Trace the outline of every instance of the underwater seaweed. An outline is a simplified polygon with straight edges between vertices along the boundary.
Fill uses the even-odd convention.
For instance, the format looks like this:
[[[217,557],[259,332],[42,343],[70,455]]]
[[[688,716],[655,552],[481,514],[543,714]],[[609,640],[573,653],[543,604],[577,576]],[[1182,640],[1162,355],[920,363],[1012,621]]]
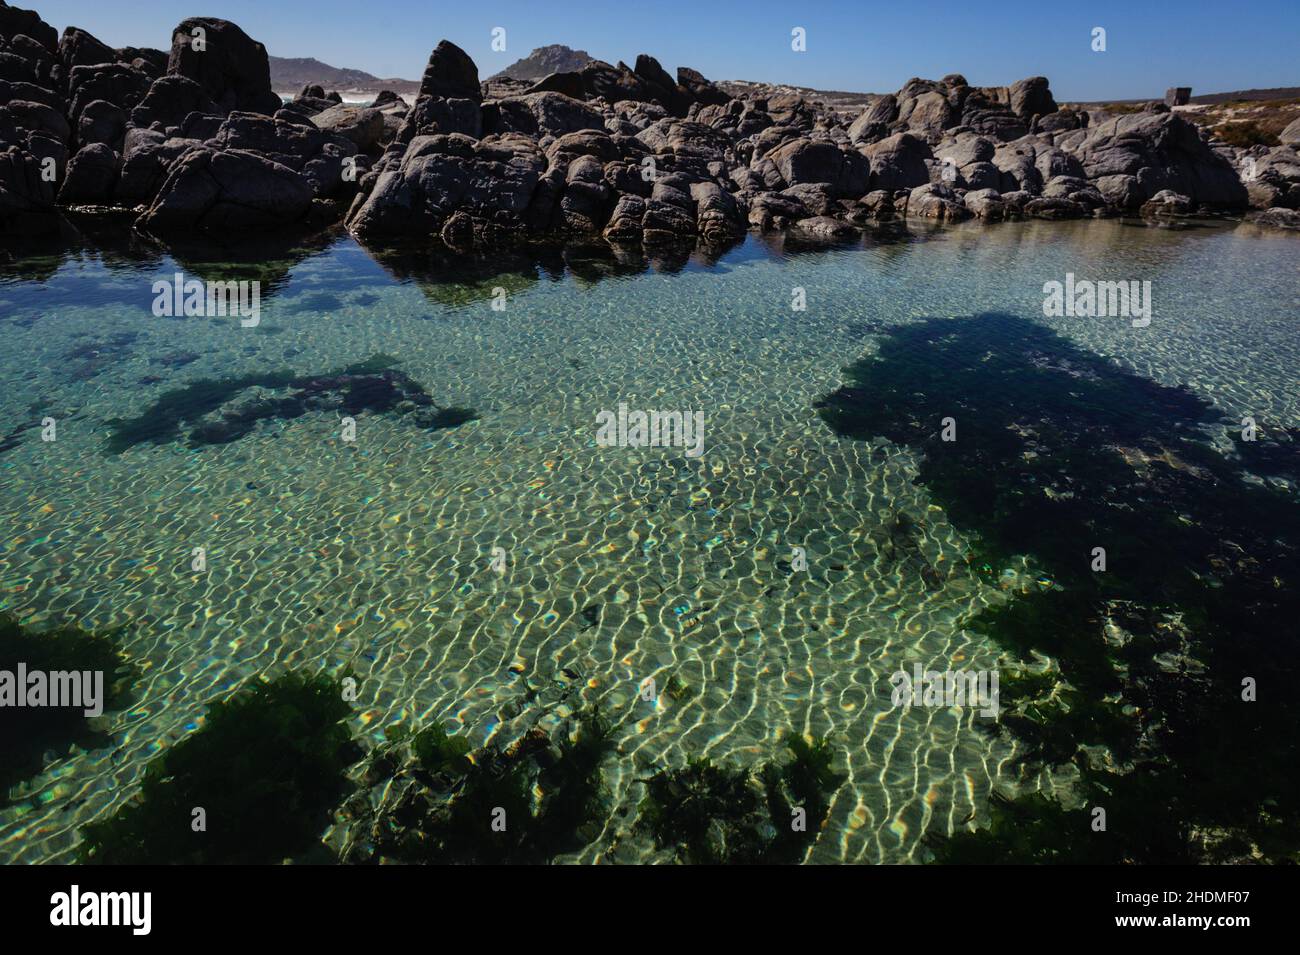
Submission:
[[[1060,670],[1052,681],[1012,681],[1007,727],[1022,743],[1026,762],[1079,767],[1075,800],[1108,810],[1109,831],[1093,832],[1082,815],[1033,795],[995,804],[992,828],[951,834],[953,846],[935,854],[951,861],[982,845],[985,859],[1087,861],[1163,862],[1260,860],[1295,861],[1300,855],[1300,750],[1295,737],[1300,705],[1289,689],[1300,675],[1293,620],[1300,616],[1300,504],[1283,490],[1248,480],[1249,456],[1232,459],[1214,450],[1207,429],[1222,416],[1197,395],[1146,380],[1028,320],[1001,313],[955,319],[930,319],[886,331],[877,353],[847,369],[847,383],[817,404],[822,417],[838,434],[860,440],[883,437],[921,452],[918,479],[955,524],[978,539],[971,562],[991,569],[1028,554],[1050,587],[982,611],[964,623],[1027,662],[1042,653]],[[955,419],[957,440],[942,440],[941,420]],[[1251,680],[1270,689],[1247,698]],[[1096,547],[1104,548],[1105,570],[1096,569]],[[1109,759],[1085,751],[1103,746]],[[1044,822],[1020,831],[1028,818]]]
[[[268,682],[252,680],[228,699],[212,705],[204,726],[167,749],[149,764],[139,793],[110,817],[91,822],[82,828],[81,861],[102,864],[268,864],[320,850],[319,838],[347,787],[346,768],[362,756],[345,722],[352,712],[341,691],[339,679],[325,674],[306,676],[291,673]],[[204,811],[206,826],[201,832],[194,828],[197,808]]]
[[[678,861],[690,864],[788,864],[800,861],[814,842],[829,813],[830,797],[848,778],[832,770],[834,751],[825,737],[809,741],[794,731],[785,735],[789,759],[783,764],[769,760],[752,769],[716,765],[706,758],[696,758],[680,769],[663,770],[644,781],[646,792],[640,804],[636,826],[650,833],[659,849],[673,849]]]
[[[400,795],[372,810],[361,793],[350,802],[368,846],[353,844],[344,851],[344,862],[394,861],[410,864],[545,864],[564,853],[576,851],[596,837],[606,797],[600,765],[612,748],[612,726],[594,707],[586,707],[564,724],[554,741],[536,725],[507,748],[492,744],[473,752],[464,737],[450,736],[436,723],[414,732],[404,727],[389,727],[385,742],[370,756],[367,783]]]
[[[375,355],[359,362],[318,375],[300,375],[285,369],[219,379],[202,378],[163,393],[138,416],[108,420],[111,431],[104,448],[107,454],[119,454],[141,443],[163,444],[180,439],[182,426],[192,426],[187,438],[190,447],[230,443],[250,433],[261,420],[297,418],[310,410],[335,409],[352,416],[363,412],[409,414],[418,426],[435,431],[459,426],[480,417],[471,409],[456,407],[438,408],[421,385],[405,373],[393,369],[398,360],[388,355]],[[260,396],[236,405],[231,402],[252,387],[286,393],[274,396]]]
[[[14,673],[20,661],[29,672],[99,671],[104,674],[102,709],[106,712],[127,706],[138,671],[123,654],[115,632],[91,633],[70,626],[37,633],[24,627],[12,615],[0,614],[0,671]],[[81,707],[5,707],[0,724],[0,805],[8,801],[12,786],[42,770],[47,752],[56,749],[65,751],[72,744],[88,750],[111,745],[111,737],[95,728]]]

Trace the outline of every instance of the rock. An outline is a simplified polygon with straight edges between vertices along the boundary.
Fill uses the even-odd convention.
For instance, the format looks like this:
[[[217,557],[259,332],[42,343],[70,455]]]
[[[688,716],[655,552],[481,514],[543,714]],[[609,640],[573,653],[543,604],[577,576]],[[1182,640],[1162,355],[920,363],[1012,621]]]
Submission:
[[[74,204],[105,204],[110,201],[114,184],[117,178],[118,154],[104,143],[91,143],[78,151],[69,162],[64,180],[58,195],[58,202],[65,205]]]
[[[578,100],[559,92],[537,92],[486,103],[483,108],[483,129],[485,134],[516,132],[534,136],[549,135],[558,136],[582,130],[604,130],[604,118],[599,112]]]
[[[952,189],[943,184],[927,183],[912,189],[908,196],[906,205],[907,215],[925,218],[953,221],[970,218],[972,214],[961,201]]]
[[[1141,214],[1145,217],[1161,217],[1168,218],[1189,216],[1194,210],[1194,206],[1190,198],[1166,189],[1160,191],[1142,205]]]
[[[340,104],[341,98],[336,92],[332,97],[327,95],[321,86],[309,84],[302,89],[289,103],[281,105],[281,109],[287,109],[307,117],[313,117]]]
[[[137,223],[140,228],[157,236],[177,232],[201,231],[217,236],[273,229],[296,223],[307,215],[313,201],[313,190],[305,180],[290,168],[242,150],[223,151],[205,147],[191,147],[173,164],[152,205]]]
[[[1088,130],[1072,151],[1081,163],[1086,177],[1091,180],[1117,175],[1135,176],[1144,199],[1153,198],[1160,190],[1169,189],[1186,196],[1195,204],[1224,208],[1242,208],[1249,202],[1247,192],[1231,165],[1202,139],[1198,129],[1174,113],[1143,113],[1120,116]]]
[[[372,192],[349,217],[348,226],[358,237],[371,238],[436,232],[453,212],[464,211],[478,219],[491,220],[502,226],[523,227],[547,161],[534,140],[519,134],[492,135],[478,142],[459,134],[419,136],[409,144],[397,166],[380,172]]]
[[[52,161],[63,201],[146,204],[140,227],[151,231],[257,229],[293,224],[325,225],[347,206],[346,224],[361,239],[437,234],[450,249],[465,249],[524,233],[557,229],[653,243],[696,237],[717,245],[733,240],[749,225],[833,238],[897,214],[949,220],[1027,215],[1057,218],[1114,210],[1183,216],[1200,207],[1300,208],[1300,163],[1293,146],[1300,129],[1285,131],[1282,147],[1241,150],[1219,143],[1167,110],[1127,114],[1091,124],[1094,114],[1058,108],[1045,78],[1031,77],[1005,87],[971,87],[961,74],[910,80],[896,94],[879,96],[850,123],[833,107],[793,91],[733,99],[694,70],[678,69],[675,79],[652,55],[640,54],[633,67],[590,60],[580,71],[553,73],[536,83],[492,81],[497,97],[484,101],[476,65],[464,51],[444,39],[431,53],[414,105],[387,91],[368,106],[342,104],[339,95],[309,84],[287,105],[271,94],[265,49],[228,21],[193,17],[178,25],[164,75],[159,51],[111,48],[73,26],[59,40],[34,16],[0,5],[0,28],[21,23],[41,36],[0,31],[0,117],[0,141],[20,147],[5,154],[3,210],[12,218],[48,209],[54,189],[30,182],[34,162]]]
[[[714,182],[700,182],[690,186],[690,194],[695,203],[695,223],[700,236],[706,243],[723,244],[744,235],[746,224],[735,198]]]
[[[15,99],[8,102],[4,107],[17,127],[28,132],[39,130],[48,133],[58,140],[67,141],[71,134],[68,122],[60,111],[43,103]]]
[[[483,101],[476,64],[461,48],[444,39],[433,50],[422,77],[419,97],[440,97],[446,99],[464,99],[478,103]]]
[[[796,198],[776,193],[766,193],[754,197],[750,203],[748,220],[751,225],[763,230],[784,228],[796,221],[810,217],[808,209]]]
[[[1102,195],[1107,205],[1120,210],[1135,210],[1141,207],[1143,192],[1136,176],[1122,174],[1098,177],[1093,183]]]
[[[154,80],[137,106],[130,112],[130,124],[136,127],[147,128],[156,124],[163,129],[180,126],[191,113],[214,114],[219,109],[196,81],[182,76],[168,75]]]
[[[560,226],[569,231],[582,233],[597,232],[604,228],[616,198],[612,189],[604,182],[602,164],[593,156],[582,156],[569,163],[565,189],[560,204]]]
[[[152,82],[146,74],[128,65],[115,63],[105,63],[91,66],[77,66],[71,70],[68,83],[68,114],[75,122],[89,103],[98,100],[106,101],[128,112],[142,101],[150,88]]]
[[[967,192],[963,198],[964,204],[969,211],[977,217],[989,221],[999,221],[1005,218],[1009,209],[1002,200],[999,193],[993,189],[980,189]]]
[[[12,7],[0,2],[0,36],[11,38],[22,35],[31,38],[51,56],[58,56],[58,35],[54,28],[42,20],[39,14],[34,11]]]
[[[1036,155],[1036,141],[1027,136],[1012,142],[1000,144],[996,149],[992,163],[1001,171],[1001,192],[1025,191],[1035,194],[1041,191],[1043,183],[1042,176],[1035,163]]]
[[[1300,145],[1300,119],[1296,119],[1286,126],[1281,132],[1278,137],[1280,142],[1285,145]]]
[[[885,129],[898,119],[899,111],[897,98],[891,94],[886,94],[873,102],[849,127],[848,134],[851,142],[873,142],[884,137],[875,135],[879,131]]]
[[[468,98],[447,98],[439,96],[421,96],[407,113],[398,139],[405,143],[415,136],[424,135],[458,133],[476,138],[483,134],[482,124],[483,112],[478,102]]]
[[[48,234],[57,231],[60,221],[54,204],[55,196],[53,183],[42,178],[40,164],[35,157],[12,144],[0,154],[0,232],[18,235]]]
[[[795,93],[772,96],[767,102],[766,110],[775,125],[792,127],[802,134],[812,132],[818,122],[818,110],[803,97]]]
[[[1067,198],[1049,198],[1039,197],[1031,199],[1023,205],[1021,210],[1023,214],[1039,218],[1050,219],[1060,219],[1077,218],[1085,216],[1089,210],[1083,205]]]
[[[939,142],[944,130],[956,124],[959,115],[950,102],[947,89],[941,84],[931,81],[913,78],[898,92],[898,122],[903,123],[919,137],[933,143]]]
[[[104,144],[114,151],[118,151],[122,149],[128,118],[126,112],[118,106],[103,100],[95,100],[86,105],[79,117],[76,138],[76,142],[83,146],[94,143]]]
[[[580,130],[571,133],[567,133],[553,140],[545,151],[549,161],[565,164],[582,157],[593,157],[603,162],[618,160],[621,156],[620,148],[610,136],[602,131],[588,130]]]
[[[667,118],[655,123],[634,137],[655,154],[672,156],[680,160],[695,160],[701,163],[726,160],[731,145],[726,136],[706,125],[692,121]]]
[[[400,107],[401,111],[405,112],[407,105],[404,99],[398,94],[390,90],[386,89],[380,91],[376,96],[374,100],[370,103],[370,107],[375,109],[396,108]]]
[[[895,212],[892,193],[883,189],[873,191],[862,197],[859,204],[868,217],[880,221],[888,221],[894,218]]]
[[[188,149],[199,144],[197,140],[181,139],[167,139],[164,133],[153,130],[132,127],[126,131],[119,176],[115,192],[115,200],[122,205],[131,206],[151,203],[165,179],[169,165]]]
[[[870,161],[870,188],[887,190],[910,189],[929,182],[930,176],[925,160],[934,158],[926,143],[909,133],[897,133],[879,142],[863,147],[862,152]]]
[[[643,226],[642,239],[643,244],[650,245],[661,243],[675,242],[694,237],[696,230],[696,222],[692,214],[675,205],[652,199],[646,202],[646,211],[642,221]]]
[[[221,124],[210,144],[224,150],[237,150],[250,153],[300,172],[308,162],[320,155],[328,143],[343,148],[345,156],[353,154],[356,148],[344,137],[319,129],[312,121],[287,112],[271,117],[258,113],[232,112]]]
[[[445,222],[439,234],[444,244],[456,251],[467,251],[473,248],[475,233],[475,224],[473,218],[466,213],[458,211],[452,214]]]
[[[1060,109],[1055,112],[1042,116],[1036,126],[1036,132],[1041,133],[1060,132],[1084,128],[1088,125],[1088,116],[1086,112],[1069,109]]]
[[[46,159],[53,160],[54,182],[59,182],[65,173],[70,151],[66,142],[46,132],[40,131],[30,131],[26,138],[26,153],[31,156],[44,171],[49,168]]]
[[[147,75],[151,80],[155,80],[166,73],[169,57],[169,52],[152,48],[125,47],[116,49],[116,61],[129,65]]]
[[[42,87],[30,82],[0,80],[0,105],[17,100],[37,102],[63,112],[65,104],[62,97],[52,89]]]
[[[801,138],[781,145],[767,157],[775,166],[785,184],[793,186],[810,183],[827,183],[834,195],[842,197],[861,196],[867,189],[871,174],[871,164],[865,156],[853,150],[843,149],[831,142]]]
[[[1010,109],[1019,117],[1026,120],[1056,112],[1057,106],[1051,93],[1047,78],[1039,76],[1019,80],[1009,88]]]
[[[835,195],[829,183],[816,183],[798,184],[780,191],[781,195],[796,199],[814,216],[821,216],[830,215],[838,209],[838,204]]]
[[[792,226],[796,231],[821,240],[841,240],[857,236],[857,230],[851,225],[841,220],[823,215],[796,220]]]
[[[648,84],[653,101],[659,103],[673,116],[684,117],[695,98],[690,92],[675,82],[654,57],[644,54],[638,54],[633,71]]]
[[[227,113],[236,110],[271,115],[280,108],[281,100],[271,89],[266,47],[248,37],[235,23],[211,17],[195,17],[184,20],[174,29],[167,73],[184,77],[197,83],[219,111]]]
[[[620,195],[603,233],[609,240],[631,242],[640,240],[643,228],[642,223],[646,209],[646,201],[637,195]]]
[[[715,105],[724,105],[731,99],[728,95],[705,78],[696,70],[685,67],[679,67],[677,71],[677,83],[686,90],[692,100],[702,106]]]
[[[117,52],[101,42],[86,31],[69,25],[64,31],[58,45],[58,54],[66,75],[76,66],[118,62]]]
[[[623,100],[650,101],[654,99],[652,89],[644,80],[623,64],[616,67],[603,61],[594,60],[581,70],[584,94],[588,97],[601,97],[611,103]]]
[[[684,211],[694,214],[696,207],[696,202],[691,193],[692,184],[684,176],[674,175],[666,175],[656,180],[653,185],[650,198],[662,202],[675,205]]]
[[[583,99],[585,95],[584,81],[581,73],[574,71],[552,73],[535,83],[525,91],[525,95],[543,92],[555,92],[577,100]]]
[[[1050,178],[1042,192],[1042,198],[1066,198],[1090,210],[1106,205],[1105,196],[1092,184],[1075,176],[1060,175]]]
[[[317,128],[344,136],[361,150],[367,150],[378,143],[384,131],[384,116],[378,109],[347,105],[338,105],[317,114],[310,119]]]
[[[1295,209],[1300,208],[1300,152],[1295,147],[1283,145],[1271,148],[1262,155],[1249,157],[1245,163],[1246,185],[1252,197],[1252,205],[1265,208],[1277,206]],[[1266,204],[1258,203],[1256,196],[1267,197],[1270,201]]]
[[[950,163],[958,169],[982,162],[991,162],[995,154],[997,144],[991,138],[968,132],[961,132],[944,138],[934,149],[934,156],[942,162]]]
[[[1252,221],[1260,225],[1289,230],[1300,230],[1300,211],[1284,208],[1273,208],[1253,216]]]
[[[1028,127],[1008,109],[1000,108],[989,108],[973,105],[979,101],[973,96],[967,103],[967,107],[961,118],[961,125],[973,132],[1003,142],[1009,142],[1017,140],[1029,133]]]

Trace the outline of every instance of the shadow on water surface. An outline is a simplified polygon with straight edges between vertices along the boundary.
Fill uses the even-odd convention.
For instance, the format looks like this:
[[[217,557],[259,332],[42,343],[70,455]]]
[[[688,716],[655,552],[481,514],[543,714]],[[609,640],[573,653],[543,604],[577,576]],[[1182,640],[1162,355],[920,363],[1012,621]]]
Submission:
[[[261,421],[294,419],[312,411],[330,411],[352,417],[363,412],[408,416],[417,426],[433,431],[456,427],[479,418],[473,409],[437,406],[419,383],[394,367],[398,360],[386,355],[375,355],[361,362],[319,374],[300,374],[283,369],[218,379],[200,379],[164,393],[135,417],[108,420],[111,432],[105,446],[106,454],[120,454],[140,444],[162,444],[180,440],[182,427],[190,427],[186,440],[190,448],[230,443],[249,434]]]
[[[149,313],[154,300],[153,279],[171,280],[177,271],[205,281],[258,281],[262,306],[282,296],[291,297],[291,311],[331,314],[345,307],[366,308],[378,300],[360,289],[395,283],[414,285],[434,304],[451,308],[492,301],[502,291],[512,296],[545,281],[572,280],[577,289],[645,274],[673,275],[703,271],[725,271],[751,261],[796,259],[869,247],[887,259],[905,255],[909,245],[949,237],[953,230],[928,222],[898,221],[871,227],[855,238],[828,240],[793,232],[752,233],[722,245],[694,241],[650,247],[616,244],[589,235],[518,244],[488,251],[456,252],[436,241],[423,240],[383,245],[362,245],[340,228],[310,233],[281,232],[219,243],[205,236],[161,241],[132,231],[129,215],[99,212],[68,215],[63,234],[45,239],[0,242],[7,258],[0,262],[0,305],[4,320],[27,327],[67,306],[130,306]],[[40,301],[6,295],[6,285],[41,284]],[[81,268],[102,267],[110,280],[98,282],[89,301]],[[295,273],[307,260],[322,258],[323,265],[301,281]]]
[[[3,246],[12,258],[0,265],[0,305],[4,305],[3,320],[25,325],[53,316],[59,308],[115,305],[135,307],[149,314],[154,301],[153,279],[172,280],[176,271],[211,282],[258,281],[263,304],[287,289],[294,270],[309,258],[325,254],[340,241],[342,233],[278,234],[242,239],[237,243],[222,244],[200,237],[162,244],[132,231],[129,220],[120,215],[98,213],[69,216],[64,235],[40,239],[28,239]],[[73,274],[68,281],[59,281],[60,270],[88,266],[99,266],[112,277],[131,281],[99,281],[90,300],[86,296],[86,283]],[[40,302],[9,301],[5,287],[23,283],[42,283]]]
[[[957,319],[934,318],[885,331],[877,352],[847,369],[846,384],[817,403],[822,417],[839,434],[857,441],[883,437],[921,454],[918,479],[953,522],[979,539],[975,561],[990,575],[1019,555],[1028,555],[1040,574],[1038,591],[977,614],[964,625],[989,636],[1026,664],[1044,654],[1055,667],[1022,671],[1003,680],[1003,725],[1018,739],[1029,766],[1074,766],[1080,778],[1068,801],[1037,794],[993,801],[991,827],[928,838],[938,860],[954,862],[1108,862],[1294,861],[1300,857],[1300,755],[1295,736],[1300,710],[1293,690],[1300,675],[1294,624],[1300,616],[1300,507],[1292,490],[1251,480],[1246,466],[1257,457],[1288,459],[1279,444],[1261,444],[1269,450],[1229,451],[1226,420],[1192,392],[1143,379],[1030,321],[1003,313]],[[1106,832],[1092,831],[1095,808],[1106,810]],[[943,419],[955,421],[956,440],[943,440]]]

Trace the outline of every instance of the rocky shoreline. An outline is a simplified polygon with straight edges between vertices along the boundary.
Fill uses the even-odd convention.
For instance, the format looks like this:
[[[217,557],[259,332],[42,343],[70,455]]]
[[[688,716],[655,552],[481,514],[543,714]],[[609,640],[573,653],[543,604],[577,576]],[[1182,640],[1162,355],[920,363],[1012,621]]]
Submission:
[[[589,236],[617,244],[730,243],[751,230],[786,230],[817,240],[838,240],[898,219],[983,220],[1130,215],[1174,219],[1203,214],[1249,214],[1265,225],[1300,229],[1300,123],[1286,128],[1279,146],[1242,149],[1222,143],[1162,105],[1117,116],[1058,107],[1044,77],[1030,77],[1005,87],[970,87],[961,75],[911,80],[896,93],[879,98],[855,118],[795,94],[735,98],[694,70],[680,67],[674,80],[651,56],[640,55],[632,67],[599,62],[514,88],[482,84],[474,60],[445,39],[432,52],[413,106],[387,91],[366,106],[343,104],[339,95],[311,85],[286,104],[271,89],[266,49],[231,22],[205,17],[185,19],[174,30],[171,51],[110,47],[72,26],[61,37],[35,13],[0,2],[0,235],[58,234],[66,225],[61,209],[90,207],[132,210],[136,231],[158,238],[202,235],[219,241],[281,229],[344,226],[366,244],[435,236],[452,251],[500,247],[526,237]]]

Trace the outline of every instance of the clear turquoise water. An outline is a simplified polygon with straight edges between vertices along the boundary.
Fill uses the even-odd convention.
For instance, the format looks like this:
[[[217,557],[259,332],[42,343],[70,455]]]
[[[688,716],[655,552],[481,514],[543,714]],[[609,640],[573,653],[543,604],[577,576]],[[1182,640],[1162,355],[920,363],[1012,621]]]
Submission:
[[[0,433],[54,416],[56,442],[27,429],[0,459],[0,607],[35,625],[74,620],[86,628],[125,627],[125,649],[144,669],[133,708],[102,718],[114,748],[59,753],[0,816],[0,862],[68,860],[80,826],[129,798],[149,758],[201,724],[206,705],[252,675],[350,665],[361,680],[355,730],[376,739],[391,722],[439,720],[479,742],[517,729],[520,689],[570,673],[619,725],[609,824],[575,861],[651,859],[654,849],[628,827],[644,775],[699,754],[750,764],[771,755],[782,730],[833,734],[847,776],[811,861],[903,862],[921,859],[920,835],[983,819],[990,791],[1069,787],[1069,777],[1020,775],[1012,740],[981,732],[971,709],[899,711],[890,707],[888,675],[901,667],[988,669],[1000,665],[1001,651],[959,625],[972,612],[1033,585],[1015,566],[989,582],[966,569],[967,542],[913,481],[916,462],[904,448],[839,440],[812,409],[883,328],[921,318],[1005,311],[1048,324],[1076,343],[1165,384],[1188,386],[1234,418],[1252,414],[1264,429],[1300,425],[1300,245],[1294,236],[1229,225],[1175,231],[1102,220],[916,231],[904,241],[805,252],[753,237],[718,260],[611,264],[573,250],[496,275],[466,265],[382,264],[345,236],[303,251],[265,273],[260,326],[242,329],[234,318],[154,318],[152,282],[199,268],[194,259],[94,245],[5,268],[0,286]],[[165,390],[190,381],[288,368],[307,375],[379,354],[391,354],[440,404],[474,407],[480,420],[431,434],[396,416],[360,416],[356,443],[344,444],[333,412],[268,423],[234,443],[192,450],[177,442],[104,454],[109,419],[137,415]],[[1043,282],[1078,277],[1153,282],[1154,318],[1146,329],[1119,318],[1042,318]],[[703,411],[705,454],[598,446],[595,415],[624,401],[634,408]],[[646,704],[636,693],[644,678],[685,683],[688,693]],[[896,515],[911,516],[917,530],[906,547],[884,546]],[[806,575],[781,569],[796,545],[810,556]],[[194,574],[189,555],[202,546],[210,566]],[[494,547],[508,554],[504,576],[490,568]],[[791,310],[793,289],[805,289],[807,310]],[[506,290],[505,309],[491,308],[496,287]]]

